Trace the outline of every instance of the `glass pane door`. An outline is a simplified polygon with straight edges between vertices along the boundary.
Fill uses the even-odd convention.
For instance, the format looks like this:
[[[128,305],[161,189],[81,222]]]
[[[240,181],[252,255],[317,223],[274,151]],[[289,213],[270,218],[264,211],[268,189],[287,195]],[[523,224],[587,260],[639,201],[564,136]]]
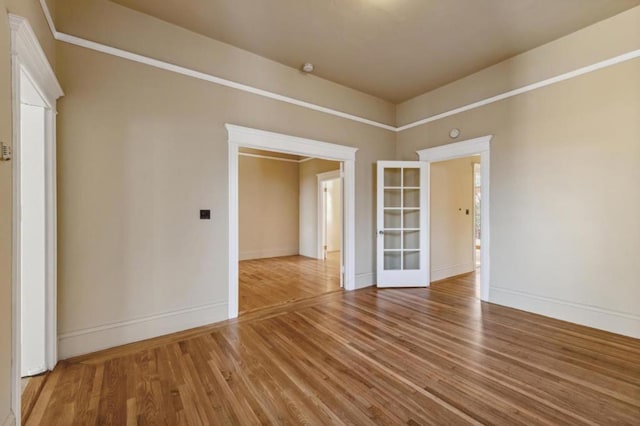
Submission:
[[[416,272],[424,269],[421,253],[424,248],[423,236],[424,222],[422,204],[424,173],[424,164],[419,162],[379,162],[378,189],[378,195],[379,203],[378,207],[379,239],[378,247],[379,253],[379,274],[378,281],[388,279],[399,283],[412,278],[406,278],[417,274],[400,274],[405,271],[411,271]],[[422,285],[417,282],[413,285]]]

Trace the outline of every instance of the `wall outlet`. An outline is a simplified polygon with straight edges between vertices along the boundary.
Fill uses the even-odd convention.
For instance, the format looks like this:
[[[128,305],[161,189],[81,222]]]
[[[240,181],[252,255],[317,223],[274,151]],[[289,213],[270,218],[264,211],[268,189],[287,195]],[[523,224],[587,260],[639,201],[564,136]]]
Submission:
[[[206,209],[208,210],[200,210],[200,219],[203,220],[210,220],[211,218],[210,210]]]

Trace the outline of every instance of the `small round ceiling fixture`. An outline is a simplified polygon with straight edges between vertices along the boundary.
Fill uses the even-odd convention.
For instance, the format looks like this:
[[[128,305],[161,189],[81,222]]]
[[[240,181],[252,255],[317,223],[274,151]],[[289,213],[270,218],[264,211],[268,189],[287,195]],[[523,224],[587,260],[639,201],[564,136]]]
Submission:
[[[314,65],[311,63],[307,63],[309,62],[302,64],[302,71],[306,73],[310,73],[314,71]]]
[[[458,137],[460,134],[460,130],[456,128],[450,130],[449,136],[454,139]]]

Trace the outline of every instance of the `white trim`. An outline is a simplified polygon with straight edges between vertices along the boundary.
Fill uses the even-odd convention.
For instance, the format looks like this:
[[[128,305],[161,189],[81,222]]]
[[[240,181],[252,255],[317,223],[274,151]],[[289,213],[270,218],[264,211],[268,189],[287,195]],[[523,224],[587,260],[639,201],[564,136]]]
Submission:
[[[512,97],[570,79],[598,70],[640,57],[640,49],[626,53],[586,66],[534,83],[515,89],[487,98],[441,113],[401,126],[396,128],[397,133],[457,114],[477,108]]]
[[[343,183],[344,197],[344,203],[345,233],[343,242],[345,269],[345,290],[353,290],[355,285],[355,156],[357,148],[340,145],[229,124],[224,125],[228,132],[229,209],[229,233],[228,237],[229,251],[228,274],[229,278],[228,289],[228,318],[234,318],[238,316],[238,264],[239,258],[238,235],[238,153],[240,147],[253,148],[338,161],[342,161],[344,165],[344,179]]]
[[[227,301],[222,301],[213,303],[165,312],[129,320],[116,322],[66,333],[59,335],[60,358],[64,359],[130,343],[202,326],[221,321],[226,319],[227,309]]]
[[[316,174],[317,180],[317,211],[316,216],[317,220],[316,249],[316,259],[324,259],[324,251],[323,247],[324,243],[324,234],[325,230],[324,227],[326,219],[325,216],[325,202],[323,194],[323,183],[332,180],[341,178],[341,172],[338,168],[337,170]]]
[[[272,160],[279,161],[297,163],[299,163],[303,160],[298,160],[287,158],[278,157],[265,155],[249,153],[239,152],[238,155],[241,156],[256,158]]]
[[[491,287],[491,302],[498,304],[566,321],[640,339],[640,316],[636,315],[558,299],[536,295],[520,291],[496,287]]]
[[[431,269],[431,282],[442,280],[447,278],[466,273],[473,272],[475,269],[475,263],[464,263],[433,269]]]
[[[310,139],[261,130],[244,127],[230,124],[225,124],[229,134],[229,143],[244,147],[285,153],[295,155],[302,155],[338,161],[354,161],[357,148],[314,140]]]
[[[315,158],[311,157],[306,157],[308,158],[304,158],[300,160],[299,159],[299,163],[302,163],[313,160]]]
[[[45,0],[40,0],[40,3],[43,10],[44,15],[50,30],[55,39],[58,33],[55,27],[54,20],[53,22],[52,16],[48,7],[48,5]]]
[[[357,274],[355,278],[355,284],[354,288],[359,289],[374,286],[376,286],[376,274],[374,271],[369,273],[365,273]]]
[[[20,231],[21,201],[20,162],[21,94],[20,90],[22,72],[28,78],[44,102],[45,120],[45,252],[45,361],[47,369],[53,369],[58,361],[57,346],[57,303],[56,296],[57,280],[56,240],[57,236],[56,201],[56,135],[55,128],[56,100],[64,94],[50,64],[29,22],[25,18],[9,13],[9,21],[11,34],[12,76],[13,155],[12,186],[12,374],[12,411],[18,424],[21,420],[20,403],[21,387],[20,380],[21,332],[20,328],[21,316],[21,294],[20,272],[21,264]]]
[[[490,161],[490,144],[493,136],[491,135],[481,137],[417,151],[420,161],[426,161],[429,165],[429,175],[430,173],[430,162],[444,161],[452,159],[480,154],[482,195],[481,218],[481,266],[480,270],[481,276],[481,299],[489,302],[490,280]],[[429,189],[428,193],[427,210],[430,210],[430,195],[431,191]],[[431,182],[430,175],[428,185],[430,188]]]
[[[240,261],[244,260],[261,259],[278,257],[289,256],[294,256],[299,254],[299,249],[297,245],[295,247],[285,248],[279,248],[263,250],[244,251],[239,253],[239,259]]]

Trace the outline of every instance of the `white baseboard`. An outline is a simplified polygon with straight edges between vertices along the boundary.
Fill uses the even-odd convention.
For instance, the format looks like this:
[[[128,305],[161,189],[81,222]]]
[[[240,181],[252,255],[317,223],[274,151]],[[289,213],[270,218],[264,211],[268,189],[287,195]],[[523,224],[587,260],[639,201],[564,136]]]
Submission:
[[[15,426],[15,418],[13,413],[11,412],[9,412],[9,413],[5,419],[2,424],[2,426]]]
[[[432,269],[430,279],[432,282],[442,280],[454,276],[474,271],[475,269],[473,262],[468,263],[463,263],[445,267],[437,268]]]
[[[61,334],[58,337],[59,359],[64,359],[130,343],[206,325],[227,319],[228,312],[227,301],[215,303],[167,312],[149,316]]]
[[[293,248],[288,248],[272,249],[264,250],[248,251],[244,251],[239,253],[239,260],[246,260],[267,258],[298,255],[299,251],[298,247]]]
[[[566,321],[640,339],[640,316],[566,301],[502,288],[492,287],[490,289],[490,302]]]
[[[376,279],[376,273],[364,273],[360,274],[356,274],[355,279],[355,289],[359,289],[368,287],[375,286],[377,282]]]

